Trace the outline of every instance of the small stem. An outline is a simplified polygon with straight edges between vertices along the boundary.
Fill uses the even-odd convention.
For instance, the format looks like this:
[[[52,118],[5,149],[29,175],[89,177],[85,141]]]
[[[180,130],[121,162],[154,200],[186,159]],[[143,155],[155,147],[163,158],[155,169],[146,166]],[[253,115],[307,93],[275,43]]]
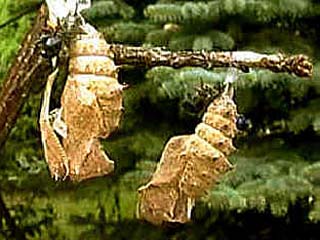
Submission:
[[[273,54],[269,55],[265,54],[261,54],[249,51],[222,52],[206,51],[183,51],[175,52],[162,48],[153,48],[133,47],[115,44],[109,45],[108,54],[118,65],[123,64],[152,67],[157,66],[170,66],[175,68],[179,68],[187,66],[194,66],[209,69],[224,67],[235,67],[244,71],[248,71],[248,68],[262,68],[270,70],[274,72],[283,72],[292,73],[300,77],[312,77],[313,66],[306,55],[301,55],[286,56],[282,54]]]

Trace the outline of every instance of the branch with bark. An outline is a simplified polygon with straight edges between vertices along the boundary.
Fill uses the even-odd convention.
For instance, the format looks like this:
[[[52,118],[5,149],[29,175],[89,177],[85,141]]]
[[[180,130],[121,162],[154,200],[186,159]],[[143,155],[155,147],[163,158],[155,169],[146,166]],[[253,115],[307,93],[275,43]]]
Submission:
[[[42,77],[49,74],[52,71],[50,62],[43,58],[40,53],[40,49],[36,45],[44,31],[46,23],[47,13],[46,7],[43,5],[40,9],[35,22],[31,30],[27,34],[24,39],[16,58],[15,59],[2,86],[0,97],[0,147],[2,147],[16,121],[25,101],[27,100],[32,84],[33,80],[37,80]]]
[[[114,60],[117,65],[126,64],[131,65],[151,67],[160,66],[168,66],[176,68],[179,68],[187,66],[194,66],[209,69],[225,67],[234,67],[240,69],[245,72],[249,71],[249,68],[261,68],[270,70],[274,72],[285,72],[294,74],[300,77],[312,77],[313,66],[308,57],[302,54],[298,55],[287,56],[282,54],[261,54],[249,51],[234,51],[218,52],[201,50],[203,51],[183,51],[175,52],[162,48],[152,48],[134,47],[115,44],[109,45],[108,54]]]

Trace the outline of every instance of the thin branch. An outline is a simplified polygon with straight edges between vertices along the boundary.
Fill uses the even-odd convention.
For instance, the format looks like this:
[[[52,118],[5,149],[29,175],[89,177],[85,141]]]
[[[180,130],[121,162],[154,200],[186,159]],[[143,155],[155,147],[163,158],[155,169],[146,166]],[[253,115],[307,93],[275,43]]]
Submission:
[[[195,66],[210,69],[220,67],[235,67],[247,72],[249,68],[262,68],[270,70],[274,72],[283,72],[292,73],[300,77],[308,77],[312,76],[313,66],[306,55],[298,55],[288,56],[281,54],[273,54],[269,55],[265,54],[261,54],[249,51],[222,52],[198,51],[185,51],[175,52],[162,48],[153,48],[133,47],[115,44],[110,46],[109,44],[108,55],[114,59],[115,63],[119,65],[122,64],[137,65],[150,67],[159,66],[170,66],[175,68],[179,68],[187,66]]]
[[[47,12],[44,4],[40,9],[36,20],[32,28],[26,36],[14,62],[10,69],[8,74],[3,84],[0,95],[0,147],[3,145],[16,121],[16,120],[21,109],[29,94],[33,79],[37,79],[41,76],[48,75],[51,68],[49,61],[41,57],[40,50],[36,45],[36,43],[40,38],[43,33],[46,22]]]

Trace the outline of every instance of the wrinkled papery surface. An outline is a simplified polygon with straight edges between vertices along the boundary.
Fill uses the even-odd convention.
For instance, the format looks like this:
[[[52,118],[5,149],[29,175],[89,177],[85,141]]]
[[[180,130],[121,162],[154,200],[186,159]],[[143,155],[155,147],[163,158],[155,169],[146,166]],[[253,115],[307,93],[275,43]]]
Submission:
[[[57,74],[57,68],[48,78],[41,108],[39,123],[41,132],[41,140],[43,145],[45,158],[47,162],[52,177],[56,180],[67,175],[68,167],[68,158],[61,143],[52,126],[50,119],[49,112],[49,108],[51,89],[55,78]]]
[[[144,219],[154,224],[162,224],[166,222],[175,222],[184,223],[190,220],[191,216],[191,211],[196,198],[200,197],[216,183],[221,175],[232,169],[232,166],[226,157],[235,150],[232,144],[232,139],[235,135],[237,131],[236,126],[236,117],[237,115],[236,106],[230,97],[226,94],[222,94],[220,97],[211,103],[203,117],[202,122],[196,127],[195,134],[172,137],[165,146],[162,156],[156,170],[149,183],[139,189],[139,197],[138,212],[139,218]]]
[[[114,167],[113,161],[109,159],[103,150],[99,139],[108,137],[119,125],[123,109],[122,104],[122,92],[123,86],[117,82],[117,72],[116,67],[111,59],[103,54],[107,47],[106,43],[100,34],[88,35],[82,34],[70,46],[70,51],[69,74],[61,99],[62,120],[65,124],[67,131],[61,142],[49,121],[49,117],[46,117],[47,121],[40,123],[46,159],[48,163],[51,174],[56,179],[69,177],[70,179],[79,181],[94,177],[106,175],[113,171]],[[51,87],[47,85],[48,90],[50,95]],[[46,105],[50,105],[47,101]]]

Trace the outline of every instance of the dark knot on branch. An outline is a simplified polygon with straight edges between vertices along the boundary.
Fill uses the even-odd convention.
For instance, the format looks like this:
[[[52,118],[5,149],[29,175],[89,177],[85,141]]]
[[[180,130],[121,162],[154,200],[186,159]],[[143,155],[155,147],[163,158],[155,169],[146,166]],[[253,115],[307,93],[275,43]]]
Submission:
[[[288,57],[287,56],[284,60],[284,68],[286,68],[287,72],[293,73],[298,76],[301,77],[311,77],[313,72],[313,65],[307,56],[306,56],[302,54],[298,54],[300,55],[295,55]]]

